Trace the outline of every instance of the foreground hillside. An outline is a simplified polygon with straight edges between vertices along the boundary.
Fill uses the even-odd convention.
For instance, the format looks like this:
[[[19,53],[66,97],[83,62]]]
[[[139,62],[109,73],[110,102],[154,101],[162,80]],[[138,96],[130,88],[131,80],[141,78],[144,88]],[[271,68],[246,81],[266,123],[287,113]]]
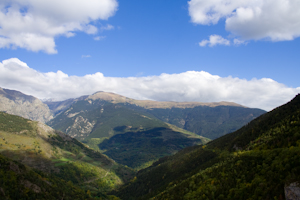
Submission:
[[[32,121],[24,118],[0,112],[0,151],[1,155],[0,160],[1,163],[0,168],[0,196],[2,195],[7,199],[18,199],[17,197],[29,195],[29,197],[52,199],[59,199],[68,197],[68,199],[80,199],[96,197],[106,197],[105,193],[117,187],[133,177],[133,171],[116,163],[104,155],[88,148],[76,140],[39,122]]]
[[[300,95],[297,95],[292,101],[270,112],[259,117],[237,131],[217,139],[205,145],[186,148],[173,156],[165,157],[161,159],[150,167],[140,171],[137,175],[136,178],[114,193],[122,199],[206,199],[284,199],[285,195],[294,195],[289,192],[285,194],[285,190],[289,191],[288,185],[298,185],[300,180]]]

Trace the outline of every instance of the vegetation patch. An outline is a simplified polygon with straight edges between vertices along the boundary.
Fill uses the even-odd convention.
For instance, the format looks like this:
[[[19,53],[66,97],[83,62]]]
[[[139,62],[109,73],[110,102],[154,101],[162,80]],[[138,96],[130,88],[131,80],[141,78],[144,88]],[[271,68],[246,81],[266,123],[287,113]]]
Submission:
[[[100,145],[99,143],[99,148],[107,155],[119,163],[137,169],[148,166],[160,158],[169,155],[171,155],[184,148],[188,146],[191,146],[202,143],[202,140],[198,137],[189,137],[179,132],[175,132],[170,129],[161,127],[163,128],[157,128],[145,131],[133,132],[128,132],[123,134],[119,134],[112,137],[108,140],[104,140]]]

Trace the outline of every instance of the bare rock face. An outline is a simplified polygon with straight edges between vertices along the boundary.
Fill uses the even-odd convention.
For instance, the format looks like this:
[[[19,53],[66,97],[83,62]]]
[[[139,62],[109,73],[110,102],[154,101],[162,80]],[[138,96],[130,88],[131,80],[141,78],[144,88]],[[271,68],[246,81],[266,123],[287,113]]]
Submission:
[[[285,194],[285,199],[288,200],[300,200],[300,184],[297,182],[293,182],[295,183],[292,183],[284,188]]]
[[[0,111],[6,112],[10,114],[18,115],[22,117],[37,121],[43,122],[44,123],[52,119],[54,117],[53,116],[50,110],[47,105],[46,105],[40,100],[32,96],[26,95],[22,93],[17,91],[0,88]]]
[[[66,133],[70,135],[72,137],[79,137],[83,138],[88,136],[91,132],[93,130],[94,126],[97,123],[94,121],[90,122],[88,119],[84,118],[81,116],[77,116],[75,119],[74,124],[70,126],[66,129]]]

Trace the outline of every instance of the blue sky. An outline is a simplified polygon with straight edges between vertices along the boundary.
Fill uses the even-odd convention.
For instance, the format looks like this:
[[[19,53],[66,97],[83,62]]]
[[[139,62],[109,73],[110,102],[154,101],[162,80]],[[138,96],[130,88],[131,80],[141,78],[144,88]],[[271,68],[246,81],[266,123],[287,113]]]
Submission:
[[[0,81],[0,87],[15,89],[42,98],[53,98],[61,100],[97,90],[116,92],[134,98],[160,100],[187,101],[234,101],[250,107],[259,107],[265,109],[271,109],[285,102],[300,92],[299,76],[300,72],[300,21],[300,0],[288,1],[279,0],[246,1],[242,4],[236,0],[230,1],[229,6],[227,0],[189,0],[145,0],[141,1],[135,0],[126,1],[104,0],[75,1],[65,0],[65,4],[60,5],[61,0],[48,1],[49,4],[42,5],[33,0],[13,0],[0,3],[0,62],[16,57],[21,62],[9,62],[21,65],[26,64],[31,71],[35,71],[35,75],[28,75],[27,80],[16,77],[8,78],[4,69]],[[61,86],[47,84],[46,82],[58,82],[48,77],[49,72],[53,72],[57,79],[57,70],[66,75],[63,79],[72,85],[70,78],[84,79],[88,74],[94,75],[100,71],[109,86],[88,80],[82,84],[88,86],[78,86],[78,90],[65,88],[73,93],[66,95]],[[230,79],[229,87],[239,87],[243,82],[246,89],[240,88],[217,95],[208,92],[212,90],[203,86],[211,84],[210,77],[222,80]],[[187,82],[180,82],[181,79],[189,79],[186,72],[193,71],[200,77],[194,79],[202,79],[207,80],[193,83],[202,85],[202,87],[194,87]],[[22,13],[13,23],[22,23],[21,28],[9,27],[4,21],[9,19],[9,13]],[[30,80],[36,76],[44,76],[41,80],[49,92],[44,94]],[[137,78],[136,84],[140,84],[141,88],[133,88],[134,82],[127,85],[122,84],[117,80],[126,80],[131,78]],[[24,38],[24,32],[35,36],[27,44]],[[171,88],[172,83],[177,80],[184,88]],[[148,79],[162,79],[166,77],[166,82],[153,83]],[[159,91],[152,86],[170,88],[168,91]],[[64,8],[67,12],[63,14],[56,10],[57,6]],[[32,17],[33,23],[23,21],[27,15]],[[273,85],[265,84],[265,78],[274,80]],[[84,2],[93,5],[80,10]],[[209,74],[203,78],[198,72],[202,71]],[[217,94],[220,82],[215,86]],[[48,40],[38,39],[44,35]],[[8,66],[6,62],[2,62],[2,67]],[[78,10],[78,16],[72,12],[72,5],[76,14]],[[161,99],[163,92],[168,95]],[[246,98],[254,98],[251,102]],[[175,80],[169,78],[177,76]],[[281,5],[286,2],[290,5]],[[63,30],[55,32],[59,28]],[[112,83],[117,83],[112,87]],[[192,95],[193,90],[196,94]]]

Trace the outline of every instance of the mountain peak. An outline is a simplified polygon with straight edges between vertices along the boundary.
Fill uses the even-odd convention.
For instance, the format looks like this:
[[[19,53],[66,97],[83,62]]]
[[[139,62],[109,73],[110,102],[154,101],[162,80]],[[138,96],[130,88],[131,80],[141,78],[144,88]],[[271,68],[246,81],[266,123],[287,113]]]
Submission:
[[[99,99],[111,102],[112,103],[127,103],[134,104],[138,106],[143,107],[147,109],[158,108],[164,108],[162,109],[171,108],[193,108],[197,106],[206,106],[211,107],[224,106],[228,106],[245,107],[241,105],[233,102],[220,101],[222,102],[208,102],[210,103],[202,102],[184,102],[164,101],[144,100],[137,100],[133,99],[120,95],[111,92],[107,92],[99,91],[87,97],[87,100],[95,100]]]
[[[97,92],[87,97],[87,99],[95,100],[99,99],[112,102],[113,103],[124,103],[129,102],[134,100],[114,93],[108,92],[98,91],[100,92]]]

